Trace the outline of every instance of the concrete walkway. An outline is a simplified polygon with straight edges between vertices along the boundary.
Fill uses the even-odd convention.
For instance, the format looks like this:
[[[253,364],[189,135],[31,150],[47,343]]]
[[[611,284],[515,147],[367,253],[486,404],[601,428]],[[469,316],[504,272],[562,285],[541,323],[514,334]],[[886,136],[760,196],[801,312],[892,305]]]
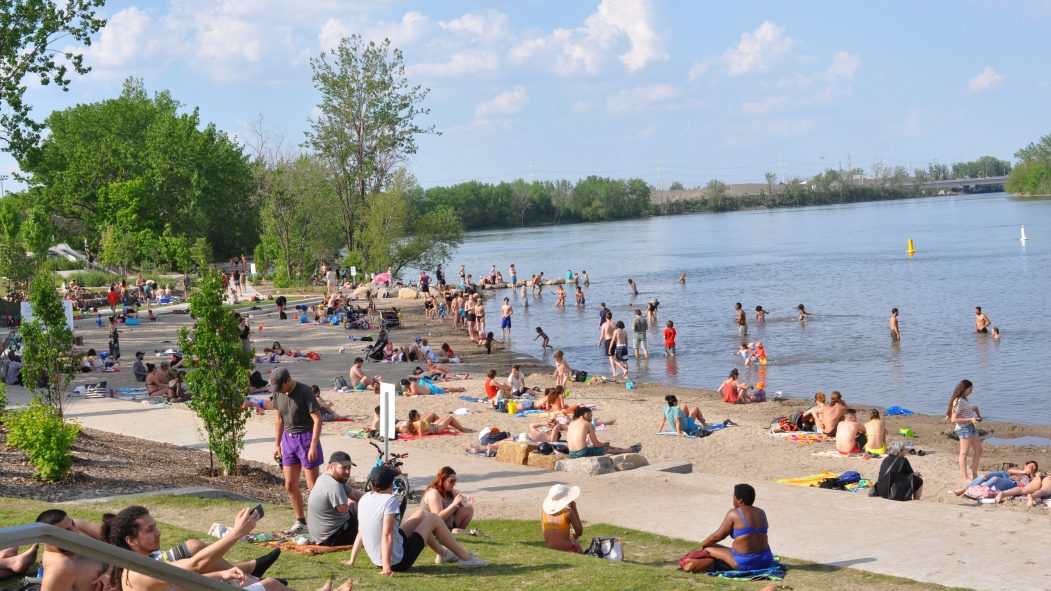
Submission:
[[[1046,516],[997,510],[986,506],[884,501],[854,494],[757,482],[758,505],[767,511],[771,521],[770,543],[778,554],[840,567],[849,567],[933,583],[986,590],[1015,589],[1051,589],[1051,573],[1038,565],[1047,564],[1051,543],[1040,531],[1049,524]],[[586,522],[604,522],[659,534],[698,540],[713,531],[731,505],[731,492],[738,479],[699,474],[680,475],[656,471],[653,467],[598,477],[577,476],[541,471],[468,456],[454,460],[415,445],[392,442],[394,451],[411,451],[406,466],[416,487],[422,487],[440,467],[453,462],[460,476],[459,489],[474,496],[479,517],[537,517],[548,486],[559,481],[579,485],[584,490],[579,505]],[[110,399],[72,399],[66,407],[68,417],[90,428],[201,449],[195,414],[183,407],[156,407]],[[376,455],[366,441],[325,434],[321,442],[326,455],[338,449],[348,451],[359,464],[354,477],[363,478]],[[271,422],[254,420],[248,425],[244,458],[272,463],[273,431]],[[827,538],[817,534],[821,531],[831,532]]]

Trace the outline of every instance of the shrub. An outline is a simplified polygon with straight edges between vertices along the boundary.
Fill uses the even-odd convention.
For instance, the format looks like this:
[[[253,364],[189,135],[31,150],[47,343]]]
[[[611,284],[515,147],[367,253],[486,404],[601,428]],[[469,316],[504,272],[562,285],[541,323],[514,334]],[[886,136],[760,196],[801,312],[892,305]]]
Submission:
[[[82,264],[78,261],[71,261],[63,257],[47,257],[41,261],[37,270],[56,271],[79,270],[84,268]]]
[[[34,475],[47,481],[59,481],[66,477],[73,464],[71,449],[80,432],[80,426],[75,424],[64,424],[61,418],[52,407],[36,399],[30,406],[23,410],[10,412],[3,416],[3,421],[8,430],[6,443],[24,451],[35,469]]]
[[[0,382],[0,419],[1,421],[4,414],[9,403],[9,401],[6,395],[6,385]]]
[[[107,287],[113,283],[119,282],[120,277],[117,275],[95,270],[72,273],[66,279],[76,279],[82,285],[88,287]]]

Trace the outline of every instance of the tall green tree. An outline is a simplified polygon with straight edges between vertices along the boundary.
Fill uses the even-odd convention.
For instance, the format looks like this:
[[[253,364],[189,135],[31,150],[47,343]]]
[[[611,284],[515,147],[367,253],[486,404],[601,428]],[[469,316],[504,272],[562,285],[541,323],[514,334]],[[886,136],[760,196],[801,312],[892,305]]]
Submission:
[[[1038,142],[1032,143],[1017,151],[1015,156],[1020,162],[1011,171],[1004,187],[1009,191],[1026,195],[1051,195],[1051,134],[1042,137]]]
[[[50,273],[36,273],[30,284],[28,299],[32,307],[33,320],[21,323],[20,332],[23,339],[23,365],[21,369],[24,383],[42,402],[51,407],[59,418],[63,418],[63,394],[68,384],[72,382],[80,365],[78,361],[72,354],[73,335],[71,329],[67,326],[64,306],[56,291],[56,285]]]
[[[417,150],[416,136],[435,132],[435,128],[422,125],[418,120],[430,111],[422,106],[428,91],[420,86],[411,86],[406,76],[403,53],[385,40],[381,43],[367,42],[357,35],[341,39],[338,47],[311,60],[314,84],[321,94],[318,117],[311,120],[311,128],[307,133],[307,144],[328,162],[341,215],[337,219],[349,251],[359,250],[356,232],[369,200],[386,189],[390,174]]]
[[[105,0],[4,0],[0,5],[0,142],[16,156],[23,153],[37,142],[43,125],[30,117],[31,107],[25,100],[25,93],[28,88],[27,80],[34,80],[42,86],[54,85],[67,92],[71,73],[83,75],[91,69],[83,64],[83,53],[69,48],[78,42],[86,46],[91,45],[91,37],[105,25],[105,20],[96,18],[95,11],[103,5]]]
[[[257,236],[257,212],[252,199],[252,175],[244,149],[212,124],[202,125],[197,109],[184,113],[182,106],[166,90],[150,96],[140,80],[128,78],[119,97],[54,112],[46,120],[50,132],[47,138],[20,159],[21,168],[28,173],[35,200],[51,214],[57,236],[77,243],[84,237],[96,244],[103,229],[112,225],[134,233],[148,231],[159,237],[170,224],[173,232],[191,241],[204,236],[218,255],[240,254],[254,246]],[[166,264],[177,265],[175,257],[168,257]]]
[[[236,474],[241,452],[244,446],[245,426],[250,412],[244,405],[248,389],[249,370],[253,367],[252,353],[244,351],[239,340],[238,320],[235,314],[223,307],[223,291],[221,275],[215,270],[205,270],[197,290],[189,297],[189,308],[197,323],[192,331],[185,327],[179,330],[179,344],[188,357],[200,365],[187,376],[186,382],[192,397],[188,404],[202,420],[210,452],[226,475]]]

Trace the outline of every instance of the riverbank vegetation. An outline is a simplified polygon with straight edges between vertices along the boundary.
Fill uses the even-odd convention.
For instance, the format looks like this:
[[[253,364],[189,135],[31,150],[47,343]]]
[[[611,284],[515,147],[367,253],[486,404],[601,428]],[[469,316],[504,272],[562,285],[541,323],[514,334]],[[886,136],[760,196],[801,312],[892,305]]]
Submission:
[[[1051,133],[1042,137],[1038,142],[1032,143],[1016,152],[1015,157],[1020,161],[1010,173],[1005,187],[1009,192],[1021,194],[1027,196],[1051,196]]]

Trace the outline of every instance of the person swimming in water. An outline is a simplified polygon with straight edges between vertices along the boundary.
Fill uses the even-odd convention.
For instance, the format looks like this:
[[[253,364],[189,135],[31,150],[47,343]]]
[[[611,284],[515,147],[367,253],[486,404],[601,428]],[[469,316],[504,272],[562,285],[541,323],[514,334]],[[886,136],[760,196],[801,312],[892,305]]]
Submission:
[[[755,318],[757,323],[764,323],[765,321],[766,312],[761,305],[757,305],[755,309]]]
[[[798,312],[798,320],[801,322],[805,322],[812,314],[806,311],[804,304],[799,304],[797,308]]]
[[[634,296],[638,296],[639,294],[636,284],[632,278],[628,278],[628,284],[631,289]]]

